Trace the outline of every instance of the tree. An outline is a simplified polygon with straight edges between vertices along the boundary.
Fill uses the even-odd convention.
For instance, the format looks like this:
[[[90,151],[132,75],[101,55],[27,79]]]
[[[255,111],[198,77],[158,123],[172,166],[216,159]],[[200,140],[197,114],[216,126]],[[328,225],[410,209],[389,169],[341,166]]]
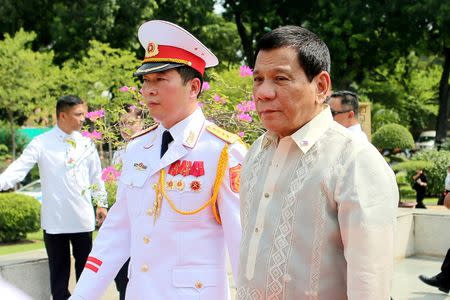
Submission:
[[[53,52],[35,52],[30,49],[31,43],[36,38],[36,33],[28,33],[20,29],[12,38],[9,34],[5,34],[3,41],[0,41],[0,79],[2,83],[0,86],[0,106],[6,113],[11,132],[12,146],[12,156],[14,160],[16,154],[15,135],[15,130],[14,126],[19,116],[31,114],[37,107],[45,107],[53,100],[58,89],[57,87],[58,69],[52,65],[53,56]]]
[[[90,110],[96,110],[103,108],[105,112],[105,120],[102,126],[113,128],[108,125],[117,123],[123,109],[124,104],[133,104],[139,107],[139,103],[129,103],[133,100],[128,96],[118,90],[123,86],[137,86],[137,78],[131,76],[140,63],[132,52],[125,50],[112,48],[107,44],[92,40],[85,56],[79,61],[72,59],[68,61],[64,64],[62,70],[63,76],[63,89],[66,94],[72,93],[78,95],[88,103]],[[104,130],[104,139],[109,145],[109,153],[111,159],[112,157],[112,143],[118,140],[118,131],[108,130]]]
[[[107,43],[120,48],[138,50],[139,46],[136,37],[137,28],[143,21],[153,15],[153,9],[157,6],[155,0],[105,0],[100,3],[95,0],[65,1],[50,1],[38,0],[34,1],[18,0],[3,0],[0,9],[0,32],[13,34],[22,27],[26,30],[37,32],[37,37],[34,41],[35,49],[53,49],[55,54],[55,61],[59,64],[70,58],[81,58],[89,46],[89,41],[93,39]]]
[[[158,19],[166,20],[174,23],[186,29],[201,41],[218,57],[221,62],[219,67],[230,67],[239,63],[242,59],[242,48],[239,42],[239,37],[237,33],[236,26],[233,22],[226,20],[213,12],[215,0],[162,0],[158,2],[158,7],[154,12],[154,16]]]

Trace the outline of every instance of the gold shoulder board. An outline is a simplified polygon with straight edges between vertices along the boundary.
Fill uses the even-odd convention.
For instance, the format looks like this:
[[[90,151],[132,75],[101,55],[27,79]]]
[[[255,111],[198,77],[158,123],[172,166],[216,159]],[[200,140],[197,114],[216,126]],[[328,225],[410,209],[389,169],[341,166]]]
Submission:
[[[225,130],[214,124],[211,124],[206,127],[207,130],[214,135],[226,142],[230,144],[232,144],[238,141],[240,141],[240,137],[237,135],[229,132]]]
[[[155,124],[150,127],[143,130],[133,135],[130,139],[130,141],[147,133],[152,131],[158,127],[159,125],[160,124]]]

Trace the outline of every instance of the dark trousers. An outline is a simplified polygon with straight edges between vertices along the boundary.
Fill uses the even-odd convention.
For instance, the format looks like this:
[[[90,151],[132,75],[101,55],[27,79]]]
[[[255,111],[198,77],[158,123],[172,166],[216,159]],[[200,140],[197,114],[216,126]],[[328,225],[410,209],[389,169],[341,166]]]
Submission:
[[[65,234],[47,234],[44,230],[44,241],[48,257],[50,274],[50,283],[53,300],[67,300],[71,295],[68,289],[68,286],[70,274],[70,243],[72,246],[73,254],[75,261],[75,265],[76,279],[78,280],[84,268],[88,256],[92,248],[92,232],[73,233]]]
[[[126,289],[128,282],[128,267],[130,259],[128,259],[119,271],[114,280],[116,284],[116,287],[119,293],[120,299],[120,300],[124,300],[125,298],[126,293]]]
[[[442,287],[450,288],[450,249],[448,249],[447,253],[441,267],[441,273],[440,273],[436,276],[440,283]]]
[[[426,207],[423,202],[424,198],[425,198],[426,190],[424,190],[420,189],[416,190],[416,199],[417,205],[416,203],[416,208],[426,208]]]

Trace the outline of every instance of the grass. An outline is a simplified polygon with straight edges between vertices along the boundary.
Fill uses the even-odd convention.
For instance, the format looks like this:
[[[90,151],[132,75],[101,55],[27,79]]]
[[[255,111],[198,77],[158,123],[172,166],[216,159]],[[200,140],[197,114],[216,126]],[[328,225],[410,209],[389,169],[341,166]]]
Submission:
[[[27,234],[27,238],[25,240],[13,243],[0,243],[0,255],[10,254],[27,251],[35,250],[44,248],[43,235],[42,230]]]
[[[426,197],[423,202],[424,202],[425,205],[437,205],[438,198],[436,197]],[[409,202],[414,203],[416,202],[415,196],[414,198],[402,198],[401,201],[409,203]]]
[[[26,239],[18,242],[12,243],[0,243],[0,255],[4,255],[22,252],[34,250],[41,249],[45,248],[42,229],[32,233],[28,233]],[[94,240],[98,233],[97,229],[93,234]]]

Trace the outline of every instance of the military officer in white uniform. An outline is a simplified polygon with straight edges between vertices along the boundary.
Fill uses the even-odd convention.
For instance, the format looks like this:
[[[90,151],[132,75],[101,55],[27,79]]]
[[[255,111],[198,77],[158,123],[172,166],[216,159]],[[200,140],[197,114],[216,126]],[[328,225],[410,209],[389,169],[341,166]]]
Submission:
[[[221,300],[230,298],[226,267],[226,248],[229,254],[234,275],[236,279],[241,231],[239,216],[239,186],[240,166],[246,151],[238,137],[219,128],[206,119],[197,103],[197,97],[201,90],[204,68],[216,65],[219,61],[204,45],[188,32],[174,24],[163,21],[150,21],[140,27],[138,37],[146,52],[142,66],[134,74],[143,78],[142,93],[152,115],[160,124],[143,132],[131,141],[123,158],[123,171],[120,177],[116,201],[99,233],[85,268],[71,299],[99,299],[108,285],[127,258],[131,257],[126,299],[162,299],[166,300],[195,299]]]

